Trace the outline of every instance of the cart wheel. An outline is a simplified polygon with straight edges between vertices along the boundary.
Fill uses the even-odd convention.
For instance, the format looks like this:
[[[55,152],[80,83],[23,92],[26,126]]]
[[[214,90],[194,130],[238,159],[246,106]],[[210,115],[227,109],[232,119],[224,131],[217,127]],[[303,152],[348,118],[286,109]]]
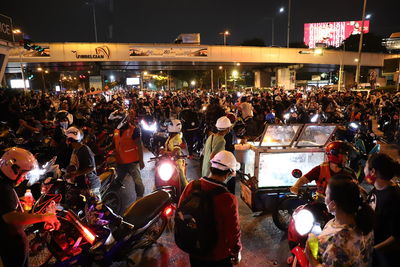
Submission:
[[[272,215],[273,221],[274,223],[277,227],[278,228],[283,231],[287,231],[289,226],[289,224],[292,218],[292,215],[295,209],[301,205],[305,205],[305,201],[302,200],[296,197],[287,197],[280,200],[278,204]]]

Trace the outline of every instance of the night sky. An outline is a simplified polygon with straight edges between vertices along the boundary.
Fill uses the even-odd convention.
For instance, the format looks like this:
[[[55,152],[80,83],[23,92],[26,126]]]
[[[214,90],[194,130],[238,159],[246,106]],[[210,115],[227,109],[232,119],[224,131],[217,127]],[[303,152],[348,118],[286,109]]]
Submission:
[[[267,45],[271,45],[271,21],[265,18],[275,16],[275,44],[285,46],[286,40],[287,13],[279,14],[278,9],[282,6],[287,7],[288,1],[274,0],[204,0],[200,1],[180,0],[114,0],[113,12],[109,14],[106,7],[107,0],[96,0],[96,10],[99,41],[143,43],[171,43],[181,33],[189,33],[196,32],[201,33],[201,44],[222,44],[222,37],[218,34],[228,28],[232,34],[228,39],[228,44],[239,45],[243,40],[256,37],[264,39]],[[0,12],[13,18],[14,27],[18,27],[28,34],[33,41],[40,42],[87,42],[94,41],[93,16],[91,7],[82,0],[43,0],[31,1],[3,0],[0,8]],[[301,42],[303,38],[303,23],[318,22],[356,20],[362,19],[362,0],[292,0],[292,19],[291,42]],[[387,37],[393,32],[400,32],[400,0],[367,0],[367,13],[372,14],[370,31],[382,37]],[[113,35],[111,39],[107,39],[106,34],[108,24],[113,24]]]

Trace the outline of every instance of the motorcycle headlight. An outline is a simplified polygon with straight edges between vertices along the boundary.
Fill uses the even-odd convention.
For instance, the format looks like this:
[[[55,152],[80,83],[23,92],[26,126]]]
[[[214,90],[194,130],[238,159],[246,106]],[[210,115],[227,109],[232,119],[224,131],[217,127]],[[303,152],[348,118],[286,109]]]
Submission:
[[[155,122],[152,124],[148,124],[146,121],[142,120],[141,123],[142,126],[145,131],[155,132],[157,129],[157,123]]]
[[[353,122],[351,122],[349,126],[354,130],[357,130],[359,127],[357,123]]]
[[[303,209],[293,215],[293,218],[295,226],[297,233],[303,236],[309,233],[310,233],[313,228],[315,220],[314,216],[313,215],[310,211],[306,209]]]
[[[319,117],[319,116],[320,115],[316,114],[311,118],[311,122],[313,122],[313,123],[317,122],[317,121]]]
[[[160,176],[161,180],[166,181],[170,180],[174,172],[174,166],[170,163],[163,163],[159,166],[158,170],[159,178]]]

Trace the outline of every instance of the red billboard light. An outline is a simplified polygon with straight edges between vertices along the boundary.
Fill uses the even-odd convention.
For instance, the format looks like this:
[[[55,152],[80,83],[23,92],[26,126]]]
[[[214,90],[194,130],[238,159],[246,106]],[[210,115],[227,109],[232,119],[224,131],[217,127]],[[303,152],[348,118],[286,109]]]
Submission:
[[[315,48],[315,43],[324,43],[329,46],[339,47],[343,40],[347,39],[350,35],[361,34],[361,29],[362,21],[345,21],[341,22],[332,22],[312,23],[308,23],[304,24],[304,43],[311,48]],[[369,33],[370,21],[365,19],[363,33]]]

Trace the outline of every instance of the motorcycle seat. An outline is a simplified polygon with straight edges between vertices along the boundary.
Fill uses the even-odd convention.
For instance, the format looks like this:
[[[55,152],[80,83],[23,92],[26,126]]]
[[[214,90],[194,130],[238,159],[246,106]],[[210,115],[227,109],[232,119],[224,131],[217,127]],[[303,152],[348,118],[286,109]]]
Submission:
[[[138,200],[131,204],[125,212],[123,216],[124,220],[134,225],[137,230],[143,227],[151,220],[157,216],[171,199],[170,194],[165,191],[161,190],[152,193]]]

